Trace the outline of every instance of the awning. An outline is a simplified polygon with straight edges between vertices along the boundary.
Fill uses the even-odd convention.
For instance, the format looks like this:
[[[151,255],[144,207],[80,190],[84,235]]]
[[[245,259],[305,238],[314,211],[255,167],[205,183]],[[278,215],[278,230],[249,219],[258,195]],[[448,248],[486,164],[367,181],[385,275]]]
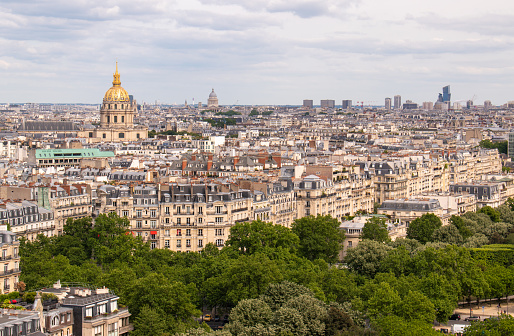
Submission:
[[[152,235],[157,234],[157,231],[152,231],[150,232]]]

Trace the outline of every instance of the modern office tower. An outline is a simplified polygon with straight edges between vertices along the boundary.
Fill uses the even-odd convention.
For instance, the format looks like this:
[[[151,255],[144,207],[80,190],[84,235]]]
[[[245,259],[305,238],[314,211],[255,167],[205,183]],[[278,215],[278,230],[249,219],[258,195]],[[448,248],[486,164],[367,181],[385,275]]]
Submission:
[[[391,98],[385,98],[385,109],[387,110],[391,110],[392,106],[392,102]]]
[[[342,109],[351,109],[352,107],[352,100],[342,100]]]
[[[404,110],[411,109],[416,109],[418,108],[418,104],[411,101],[412,100],[408,100],[403,104],[403,108]]]
[[[434,106],[433,102],[423,102],[423,109],[426,110],[433,110]]]
[[[468,100],[466,103],[466,105],[467,109],[471,109],[473,106],[474,105],[472,100]]]
[[[331,100],[327,99],[328,100],[321,100],[321,108],[335,108],[335,100]]]
[[[450,102],[451,100],[450,86],[448,85],[444,87],[443,88],[443,102]]]
[[[509,133],[508,138],[508,155],[510,158],[514,158],[514,133]]]
[[[303,107],[308,108],[313,108],[313,100],[303,100]]]
[[[488,109],[492,108],[492,104],[490,100],[486,100],[485,102],[484,100],[484,110],[490,110]]]
[[[395,95],[394,98],[394,109],[401,109],[402,104],[401,101],[401,96],[399,95]]]

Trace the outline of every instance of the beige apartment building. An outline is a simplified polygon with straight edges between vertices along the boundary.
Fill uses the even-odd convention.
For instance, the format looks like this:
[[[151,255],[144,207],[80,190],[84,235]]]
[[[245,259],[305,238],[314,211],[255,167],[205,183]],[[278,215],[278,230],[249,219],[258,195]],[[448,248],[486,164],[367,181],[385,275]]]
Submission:
[[[451,215],[442,208],[438,200],[425,198],[420,198],[418,199],[407,199],[387,200],[382,203],[381,207],[377,209],[378,214],[386,215],[393,220],[398,221],[408,227],[409,223],[427,213],[432,213],[441,219],[443,225],[448,225]]]
[[[1,255],[0,264],[2,268],[0,271],[0,284],[3,294],[9,293],[17,290],[15,285],[19,282],[20,270],[19,241],[14,233],[7,230],[7,225],[0,225],[0,241]]]
[[[97,189],[96,214],[114,212],[129,219],[131,232],[150,244],[151,248],[167,248],[172,250],[189,252],[200,251],[210,242],[221,248],[228,239],[231,227],[237,223],[259,219],[289,228],[296,218],[311,215],[330,215],[339,219],[345,216],[354,214],[359,211],[369,213],[373,211],[373,185],[370,179],[357,180],[338,183],[328,182],[316,176],[309,176],[294,182],[290,179],[263,183],[243,180],[240,185],[229,183],[186,184],[174,183],[165,185],[153,184],[126,186],[103,185]]]
[[[309,175],[303,179],[295,182],[295,188],[297,204],[297,218],[300,218],[311,215],[315,216],[320,215],[330,215],[335,218],[340,219],[344,216],[352,215],[358,212],[369,213],[373,212],[374,188],[373,181],[366,179],[351,181],[344,180],[336,184],[331,180],[325,180],[315,175]]]

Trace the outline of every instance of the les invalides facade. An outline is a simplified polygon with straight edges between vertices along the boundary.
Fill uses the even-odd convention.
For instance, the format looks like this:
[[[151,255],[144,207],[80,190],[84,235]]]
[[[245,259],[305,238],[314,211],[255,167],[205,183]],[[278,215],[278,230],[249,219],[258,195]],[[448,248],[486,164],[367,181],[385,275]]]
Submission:
[[[148,128],[141,125],[134,125],[134,118],[137,113],[137,103],[129,95],[125,89],[121,85],[120,76],[116,63],[116,71],[114,74],[113,86],[105,93],[100,112],[100,125],[96,128],[83,128],[78,136],[88,138],[88,142],[123,142],[136,141],[142,139],[146,139],[148,135]]]

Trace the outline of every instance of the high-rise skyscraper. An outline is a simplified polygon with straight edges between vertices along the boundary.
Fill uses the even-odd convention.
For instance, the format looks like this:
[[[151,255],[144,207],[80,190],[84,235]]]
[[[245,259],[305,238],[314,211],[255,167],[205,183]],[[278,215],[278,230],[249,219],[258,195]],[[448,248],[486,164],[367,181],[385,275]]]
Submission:
[[[352,107],[352,100],[342,100],[342,109],[351,109]]]
[[[450,85],[446,85],[448,86],[443,87],[443,102],[450,102],[451,100]]]
[[[335,108],[335,100],[332,100],[329,99],[325,100],[321,100],[321,108]]]
[[[385,109],[387,110],[391,110],[392,105],[392,101],[391,98],[385,98]]]
[[[308,108],[313,108],[313,100],[303,100],[303,107]]]
[[[395,95],[394,98],[394,109],[401,109],[401,104],[402,106],[401,100],[401,96],[399,95]]]

